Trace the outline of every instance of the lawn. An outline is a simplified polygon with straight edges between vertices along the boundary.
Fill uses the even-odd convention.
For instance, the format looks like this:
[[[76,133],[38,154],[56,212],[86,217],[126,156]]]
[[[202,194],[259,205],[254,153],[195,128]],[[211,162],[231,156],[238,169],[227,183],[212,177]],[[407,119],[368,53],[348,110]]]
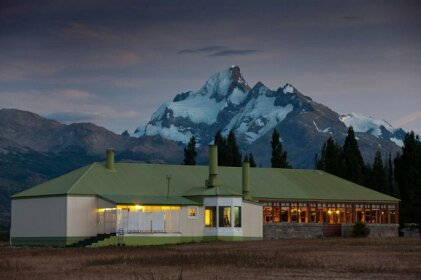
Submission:
[[[289,278],[312,279],[316,278],[345,279],[395,279],[399,278],[412,279],[421,279],[421,238],[400,238],[352,239],[341,238],[302,240],[278,240],[239,242],[226,242],[140,247],[109,247],[92,249],[78,248],[13,248],[4,244],[0,248],[0,279],[148,279],[284,279]]]

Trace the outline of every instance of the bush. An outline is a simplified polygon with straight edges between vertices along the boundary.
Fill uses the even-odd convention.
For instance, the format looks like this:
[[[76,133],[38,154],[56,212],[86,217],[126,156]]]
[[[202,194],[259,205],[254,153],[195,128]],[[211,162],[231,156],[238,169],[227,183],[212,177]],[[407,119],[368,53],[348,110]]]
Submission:
[[[357,222],[353,225],[352,232],[352,236],[355,237],[367,237],[370,231],[368,227],[367,227],[365,223],[361,222]]]

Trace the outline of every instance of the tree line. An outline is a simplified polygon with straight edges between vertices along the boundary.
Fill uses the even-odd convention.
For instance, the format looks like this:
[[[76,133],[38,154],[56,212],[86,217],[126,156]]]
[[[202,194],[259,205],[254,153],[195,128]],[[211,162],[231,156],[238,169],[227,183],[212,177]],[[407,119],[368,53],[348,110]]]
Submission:
[[[421,224],[421,144],[420,137],[412,132],[406,134],[402,151],[393,158],[390,152],[384,160],[381,153],[378,149],[371,165],[364,162],[354,130],[350,127],[342,147],[331,137],[323,144],[320,156],[315,155],[315,169],[322,170],[339,177],[382,193],[401,199],[400,212],[400,222],[416,222]],[[241,166],[243,160],[249,161],[251,167],[257,167],[252,153],[242,155],[238,146],[234,132],[230,132],[226,139],[219,130],[214,137],[214,144],[218,146],[218,166]],[[282,145],[279,132],[275,129],[272,134],[272,139],[270,143],[272,151],[271,158],[271,168],[292,168],[288,161],[288,156]],[[196,165],[196,140],[193,135],[184,150],[184,165]]]
[[[320,159],[316,156],[315,168],[332,174],[382,193],[401,199],[400,210],[400,220],[402,223],[409,222],[416,222],[421,224],[421,207],[419,202],[421,201],[421,143],[419,136],[415,136],[414,132],[407,133],[404,140],[404,145],[402,149],[402,153],[398,153],[393,159],[390,152],[384,160],[379,149],[376,152],[372,164],[366,164],[363,159],[352,127],[349,127],[343,146],[338,145],[331,137],[323,144]]]
[[[250,167],[257,167],[252,153],[249,153],[243,156],[237,144],[235,133],[231,130],[226,139],[219,130],[214,137],[214,145],[217,145],[218,149],[218,166],[227,166],[240,167],[243,161],[247,161],[250,163]],[[273,130],[271,145],[272,149],[271,166],[274,168],[292,168],[287,159],[287,152],[283,150],[282,144],[280,140],[280,136],[277,130]],[[197,156],[196,147],[196,139],[193,135],[184,150],[184,159],[183,163],[186,165],[196,165],[195,157]]]

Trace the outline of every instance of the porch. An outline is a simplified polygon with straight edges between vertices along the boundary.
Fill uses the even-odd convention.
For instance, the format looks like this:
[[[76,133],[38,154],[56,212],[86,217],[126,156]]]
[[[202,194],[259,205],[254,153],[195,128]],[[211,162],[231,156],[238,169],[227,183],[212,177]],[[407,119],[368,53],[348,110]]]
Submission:
[[[181,206],[155,206],[133,205],[118,205],[114,208],[103,208],[97,210],[98,219],[98,233],[103,234],[112,233],[128,235],[145,235],[143,236],[153,235],[157,236],[164,235],[168,236],[169,235],[176,236],[181,234]]]

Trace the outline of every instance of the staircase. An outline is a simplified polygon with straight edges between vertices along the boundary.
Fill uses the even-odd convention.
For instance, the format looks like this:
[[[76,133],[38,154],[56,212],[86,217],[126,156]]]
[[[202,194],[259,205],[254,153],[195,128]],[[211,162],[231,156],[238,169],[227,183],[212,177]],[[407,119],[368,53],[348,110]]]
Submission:
[[[327,223],[323,224],[323,237],[341,237],[342,235],[342,224],[325,224]]]
[[[91,237],[80,241],[76,243],[66,246],[68,247],[86,247],[91,245],[100,241],[102,241],[113,236],[115,236],[115,233],[111,233],[109,234],[99,234],[96,236]]]

